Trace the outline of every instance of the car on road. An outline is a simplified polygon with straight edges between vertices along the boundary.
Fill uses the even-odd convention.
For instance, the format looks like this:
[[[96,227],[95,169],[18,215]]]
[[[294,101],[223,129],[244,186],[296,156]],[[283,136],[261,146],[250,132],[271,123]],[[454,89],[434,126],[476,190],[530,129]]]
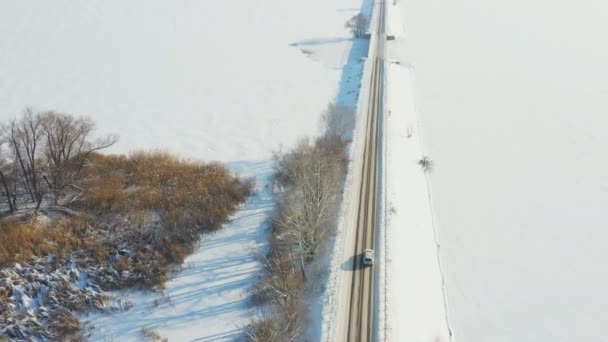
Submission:
[[[365,249],[362,256],[362,263],[367,266],[370,266],[374,264],[374,251],[371,249]]]

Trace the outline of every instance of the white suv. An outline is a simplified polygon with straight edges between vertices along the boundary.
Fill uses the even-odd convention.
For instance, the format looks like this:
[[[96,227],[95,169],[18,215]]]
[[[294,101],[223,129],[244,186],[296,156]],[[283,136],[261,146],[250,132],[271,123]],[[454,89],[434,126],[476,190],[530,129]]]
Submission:
[[[374,264],[374,251],[371,249],[365,249],[362,256],[362,261],[364,265],[366,265],[370,266]]]

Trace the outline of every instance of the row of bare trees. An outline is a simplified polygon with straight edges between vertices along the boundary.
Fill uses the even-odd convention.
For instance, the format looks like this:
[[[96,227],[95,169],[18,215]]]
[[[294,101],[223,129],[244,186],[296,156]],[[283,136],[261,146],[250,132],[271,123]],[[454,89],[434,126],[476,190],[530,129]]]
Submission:
[[[315,281],[314,273],[307,271],[314,262],[337,223],[337,215],[347,163],[346,150],[354,124],[354,113],[346,107],[330,105],[322,117],[325,131],[324,135],[312,141],[304,139],[292,150],[286,153],[276,155],[276,173],[275,178],[279,208],[273,222],[273,231],[270,239],[271,251],[260,258],[266,272],[265,278],[259,283],[254,291],[255,301],[270,304],[268,316],[251,326],[249,336],[251,341],[285,341],[296,340],[302,330],[303,320],[303,313],[306,309],[302,302],[302,296],[307,286]]]
[[[0,173],[1,189],[6,207],[12,213],[22,207],[29,207],[31,203],[37,211],[42,206],[45,198],[49,198],[55,206],[62,205],[86,190],[81,187],[83,170],[87,165],[89,156],[94,152],[111,146],[118,140],[114,135],[95,139],[93,133],[95,126],[91,119],[51,111],[45,112],[36,112],[27,108],[19,117],[2,124],[0,132]]]
[[[304,264],[312,260],[326,238],[330,230],[334,227],[341,189],[342,179],[346,169],[346,160],[345,150],[354,126],[354,113],[348,108],[330,104],[322,116],[324,135],[311,142],[307,139],[303,140],[290,152],[276,156],[277,180],[283,191],[280,195],[280,209],[274,223],[289,236],[290,240],[296,244],[303,276],[306,277]]]
[[[337,201],[341,184],[340,179],[344,169],[344,157],[339,155],[343,147],[340,141],[327,138],[322,138],[312,143],[303,140],[293,151],[278,158],[277,163],[280,173],[280,183],[288,189],[280,198],[280,213],[276,219],[276,223],[290,238],[297,246],[302,270],[304,270],[304,263],[312,260],[321,243],[325,238],[335,218]]]

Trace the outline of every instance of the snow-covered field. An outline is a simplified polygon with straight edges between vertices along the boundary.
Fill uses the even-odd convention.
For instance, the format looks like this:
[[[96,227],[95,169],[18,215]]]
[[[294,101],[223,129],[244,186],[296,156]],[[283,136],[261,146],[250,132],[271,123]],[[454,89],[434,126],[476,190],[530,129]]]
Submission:
[[[605,99],[608,92],[608,49],[604,42],[608,33],[607,6],[603,1],[585,0],[576,2],[531,0],[497,2],[481,0],[447,1],[400,0],[398,5],[403,16],[406,35],[398,38],[407,44],[397,59],[414,67],[417,110],[424,129],[424,150],[436,163],[430,178],[441,254],[448,295],[450,322],[456,341],[476,342],[605,341],[608,276],[604,269],[608,239],[608,166],[607,103]]]
[[[120,141],[111,151],[123,152],[135,149],[161,149],[198,159],[235,160],[263,160],[281,146],[290,147],[299,137],[317,132],[319,112],[336,96],[342,67],[348,58],[351,41],[343,23],[358,12],[362,0],[303,1],[259,0],[198,1],[193,0],[159,1],[131,1],[109,0],[77,1],[60,0],[56,1],[0,1],[0,119],[12,118],[27,107],[43,110],[55,110],[92,117],[97,121],[100,132],[120,134]]]
[[[110,152],[160,149],[179,154],[185,158],[228,161],[232,170],[242,175],[252,175],[258,179],[258,192],[223,230],[205,238],[198,249],[168,283],[165,295],[130,293],[125,294],[135,305],[129,312],[112,316],[92,316],[88,321],[93,339],[136,340],[141,338],[142,328],[156,331],[172,340],[222,341],[238,336],[254,315],[247,303],[247,290],[255,279],[257,266],[250,256],[251,248],[263,245],[262,236],[272,204],[266,187],[271,166],[268,161],[273,151],[291,146],[301,137],[319,132],[319,116],[331,100],[352,106],[356,100],[361,67],[356,53],[344,23],[360,10],[362,0],[316,0],[289,2],[281,0],[175,1],[142,1],[97,0],[81,1],[0,1],[0,120],[12,119],[26,107],[90,116],[97,122],[100,134],[117,133],[120,139]]]

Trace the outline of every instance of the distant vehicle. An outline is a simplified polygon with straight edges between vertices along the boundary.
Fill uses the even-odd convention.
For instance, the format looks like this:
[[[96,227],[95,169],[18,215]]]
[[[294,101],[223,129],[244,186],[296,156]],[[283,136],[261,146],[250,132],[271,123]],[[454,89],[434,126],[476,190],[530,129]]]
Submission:
[[[371,249],[365,249],[362,256],[362,261],[364,265],[370,266],[374,264],[374,251]]]

